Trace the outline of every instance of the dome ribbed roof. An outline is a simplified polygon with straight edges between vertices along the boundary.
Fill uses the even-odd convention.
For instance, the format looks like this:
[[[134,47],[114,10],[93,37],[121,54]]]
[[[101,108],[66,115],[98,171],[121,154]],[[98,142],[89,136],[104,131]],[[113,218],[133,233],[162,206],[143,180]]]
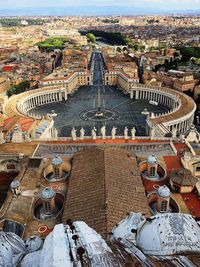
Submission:
[[[157,158],[153,155],[152,155],[148,157],[147,162],[149,164],[155,164],[156,163],[157,164],[158,163]]]
[[[54,190],[48,187],[46,187],[42,192],[42,198],[45,199],[50,199],[54,197],[55,195],[55,194]]]
[[[169,188],[165,185],[158,188],[160,189],[157,190],[157,194],[161,197],[170,197],[171,196],[171,192]]]
[[[55,165],[53,166],[57,165],[61,165],[62,163],[62,159],[58,156],[56,155],[52,160],[52,165]]]
[[[20,184],[19,180],[15,179],[11,182],[10,187],[10,188],[15,189],[19,187],[20,185]]]

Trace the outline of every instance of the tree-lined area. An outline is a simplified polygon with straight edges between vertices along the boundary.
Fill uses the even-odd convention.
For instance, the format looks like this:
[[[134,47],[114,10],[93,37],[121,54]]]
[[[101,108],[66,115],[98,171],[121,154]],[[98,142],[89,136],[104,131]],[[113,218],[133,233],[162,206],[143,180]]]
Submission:
[[[37,43],[38,48],[43,51],[47,51],[47,52],[51,51],[55,49],[61,49],[61,50],[65,48],[67,40],[65,37],[52,37],[50,38],[49,38],[44,41]]]
[[[119,23],[119,19],[103,19],[102,22],[105,23],[111,23],[112,24]]]
[[[44,21],[38,18],[39,19],[26,19],[26,23],[27,21],[28,25],[22,25],[22,19],[18,18],[1,18],[0,20],[0,24],[4,27],[15,27],[20,26],[37,25],[43,25]]]
[[[192,58],[200,59],[200,47],[179,47],[181,46],[175,48],[180,51],[180,53],[182,56],[182,61],[186,62],[187,61],[191,59]]]
[[[132,45],[132,43],[131,39],[118,32],[119,33],[108,32],[96,30],[89,30],[91,31],[87,31],[81,32],[81,34],[86,35],[90,33],[91,34],[95,36],[93,37],[100,37],[105,38],[107,42],[113,45]]]
[[[14,85],[10,87],[7,91],[7,94],[9,98],[10,96],[24,92],[30,87],[30,82],[28,81],[23,81],[17,85]]]

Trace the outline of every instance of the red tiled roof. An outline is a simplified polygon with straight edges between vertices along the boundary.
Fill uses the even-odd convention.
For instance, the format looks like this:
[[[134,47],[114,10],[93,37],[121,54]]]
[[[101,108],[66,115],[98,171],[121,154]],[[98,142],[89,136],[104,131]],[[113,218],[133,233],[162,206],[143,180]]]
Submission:
[[[150,213],[144,189],[137,165],[136,158],[131,156],[126,150],[115,148],[94,148],[84,150],[75,154],[73,161],[72,170],[69,181],[66,201],[62,221],[66,222],[67,219],[76,220],[82,220],[95,229],[99,233],[105,237],[119,221],[123,219],[129,212],[143,212],[149,217]]]
[[[187,193],[181,194],[182,197],[191,214],[194,216],[196,216],[200,218],[200,200],[197,195],[193,192],[191,193]]]

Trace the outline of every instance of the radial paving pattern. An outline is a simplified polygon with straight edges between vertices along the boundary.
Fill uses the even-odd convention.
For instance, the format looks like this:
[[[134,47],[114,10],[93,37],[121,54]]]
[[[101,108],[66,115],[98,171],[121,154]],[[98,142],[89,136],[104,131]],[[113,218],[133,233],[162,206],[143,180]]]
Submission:
[[[101,110],[105,116],[101,117],[95,116],[97,111],[98,93],[98,86],[88,86],[86,87],[82,87],[72,96],[65,102],[59,103],[54,103],[38,107],[33,112],[44,115],[53,111],[58,115],[55,118],[55,124],[59,132],[59,136],[70,136],[71,128],[74,127],[79,131],[82,126],[86,130],[85,135],[91,135],[91,130],[94,125],[97,129],[97,135],[100,135],[100,129],[104,124],[106,127],[106,134],[109,135],[113,126],[117,126],[117,135],[123,135],[124,127],[127,126],[130,130],[134,125],[137,131],[136,135],[145,135],[146,131],[146,115],[141,114],[145,107],[150,112],[160,113],[169,109],[160,105],[156,106],[150,104],[146,101],[140,100],[131,100],[128,95],[126,95],[115,87],[100,86],[101,98]]]
[[[102,76],[103,66],[101,53],[95,52],[92,57],[91,64],[91,71],[93,71],[93,86],[82,86],[73,96],[69,96],[66,102],[53,103],[38,107],[34,111],[36,114],[44,115],[54,112],[58,115],[55,118],[55,125],[58,129],[59,135],[63,137],[70,136],[72,127],[76,127],[78,135],[81,127],[85,129],[85,136],[91,136],[91,130],[94,126],[97,130],[97,135],[100,135],[100,128],[105,125],[106,127],[106,135],[110,137],[113,126],[117,127],[117,135],[123,135],[125,126],[129,127],[129,135],[130,133],[130,129],[134,126],[137,130],[136,134],[141,136],[146,134],[146,115],[142,114],[145,107],[149,112],[160,113],[168,110],[167,107],[151,105],[147,101],[130,99],[129,95],[126,95],[116,87],[103,86]],[[102,116],[97,116],[99,106],[101,115]]]

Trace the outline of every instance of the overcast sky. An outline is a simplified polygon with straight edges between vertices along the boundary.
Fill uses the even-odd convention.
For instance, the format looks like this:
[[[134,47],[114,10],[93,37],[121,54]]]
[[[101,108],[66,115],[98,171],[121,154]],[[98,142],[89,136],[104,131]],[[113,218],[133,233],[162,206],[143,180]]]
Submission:
[[[124,0],[120,1],[112,0],[89,0],[85,1],[81,0],[57,0],[59,1],[51,0],[0,0],[1,7],[3,8],[7,8],[34,7],[52,7],[57,6],[55,7],[66,6],[118,6],[122,6],[141,7],[163,9],[174,10],[181,9],[179,10],[190,9],[200,9],[200,0],[138,0]]]

